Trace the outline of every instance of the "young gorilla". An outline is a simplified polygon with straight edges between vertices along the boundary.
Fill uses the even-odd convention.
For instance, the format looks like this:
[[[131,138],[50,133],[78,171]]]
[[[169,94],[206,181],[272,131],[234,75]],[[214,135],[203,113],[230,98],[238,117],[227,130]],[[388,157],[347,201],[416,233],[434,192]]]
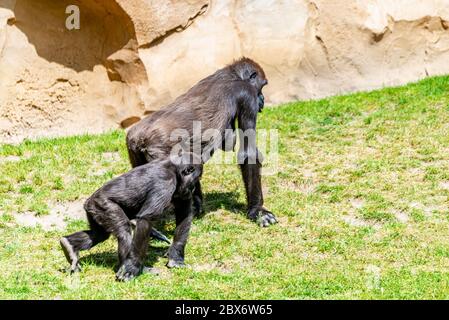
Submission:
[[[192,193],[202,174],[202,164],[192,164],[191,154],[185,154],[177,160],[176,164],[169,159],[157,161],[138,167],[110,181],[98,190],[85,202],[84,207],[91,230],[81,231],[61,238],[60,242],[65,255],[70,265],[70,272],[80,271],[79,260],[79,251],[89,249],[108,238],[111,233],[118,239],[119,270],[116,275],[117,279],[123,281],[129,280],[138,275],[143,269],[143,264],[146,254],[151,229],[153,224],[172,203],[179,208],[178,202],[183,204],[182,210],[176,210],[176,228],[173,242],[168,251],[168,267],[182,266],[184,262],[184,251],[193,216],[192,203]],[[135,230],[133,236],[131,231],[133,226],[130,219],[135,219]]]

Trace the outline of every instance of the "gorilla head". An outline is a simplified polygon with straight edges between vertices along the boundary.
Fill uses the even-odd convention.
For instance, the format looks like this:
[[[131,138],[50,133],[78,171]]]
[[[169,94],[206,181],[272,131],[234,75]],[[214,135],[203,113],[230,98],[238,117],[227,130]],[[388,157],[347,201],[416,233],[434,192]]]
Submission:
[[[252,85],[256,90],[258,98],[259,112],[261,112],[264,106],[264,96],[262,92],[263,87],[268,84],[265,73],[259,64],[252,60],[248,58],[244,57],[237,61],[232,64],[230,68],[236,75],[240,80],[246,81]]]

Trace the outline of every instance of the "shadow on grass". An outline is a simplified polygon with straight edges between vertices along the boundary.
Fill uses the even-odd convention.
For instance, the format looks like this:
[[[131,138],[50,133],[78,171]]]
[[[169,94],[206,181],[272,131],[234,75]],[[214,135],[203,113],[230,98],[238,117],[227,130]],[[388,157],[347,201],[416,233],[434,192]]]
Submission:
[[[207,213],[215,211],[219,209],[224,209],[236,213],[246,214],[246,208],[245,204],[238,201],[239,193],[235,191],[230,192],[212,192],[204,194],[203,206],[204,204],[204,213],[197,218],[200,218],[207,214]]]
[[[118,266],[118,257],[117,252],[111,251],[105,252],[91,253],[80,258],[81,267],[86,263],[92,265],[99,266],[112,269],[117,272]],[[150,245],[148,249],[147,257],[144,265],[147,267],[152,267],[159,259],[164,257],[169,247],[155,247]]]

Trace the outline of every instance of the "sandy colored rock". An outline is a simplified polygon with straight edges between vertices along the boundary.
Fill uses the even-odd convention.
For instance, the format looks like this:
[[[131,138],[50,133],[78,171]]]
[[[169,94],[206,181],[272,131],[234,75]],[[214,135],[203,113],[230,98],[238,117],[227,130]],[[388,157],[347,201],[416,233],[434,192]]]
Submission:
[[[141,50],[141,56],[151,77],[149,101],[157,108],[171,100],[193,83],[234,58],[243,55],[256,59],[266,70],[270,83],[265,92],[269,103],[276,104],[299,99],[313,99],[338,94],[402,84],[425,77],[449,72],[449,67],[445,62],[449,57],[449,36],[448,25],[449,1],[383,1],[330,0],[314,1],[255,1],[251,2],[226,0],[212,2],[206,14],[195,21],[191,27],[166,39],[162,45]]]
[[[63,135],[88,132],[94,133],[131,125],[147,114],[170,102],[202,78],[236,58],[245,55],[257,60],[265,69],[269,80],[265,93],[268,104],[277,104],[294,100],[322,98],[330,95],[402,84],[429,76],[449,73],[449,0],[335,0],[293,1],[191,0],[187,1],[135,0],[0,0],[0,141],[15,142],[27,137]],[[81,30],[65,29],[66,7],[71,4],[79,5],[81,15]]]

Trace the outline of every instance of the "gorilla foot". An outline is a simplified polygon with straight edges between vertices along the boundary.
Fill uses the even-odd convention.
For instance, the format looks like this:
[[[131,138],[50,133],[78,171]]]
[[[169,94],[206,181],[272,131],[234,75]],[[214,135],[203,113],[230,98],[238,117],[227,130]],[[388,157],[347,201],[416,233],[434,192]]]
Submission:
[[[168,264],[167,262],[166,266],[171,269],[174,268],[182,268],[186,266],[184,262],[184,260],[179,260],[169,259]]]
[[[116,274],[116,280],[124,282],[132,280],[140,274],[142,270],[142,268],[136,266],[130,263],[125,262],[119,269]]]
[[[142,272],[142,274],[149,274],[156,275],[160,275],[160,270],[156,268],[152,267],[143,267]]]
[[[65,256],[67,260],[70,264],[69,271],[71,274],[82,271],[81,270],[81,268],[79,264],[78,252],[75,251],[70,243],[67,238],[63,237],[60,240],[60,244]]]
[[[267,214],[260,215],[258,219],[257,220],[257,224],[261,227],[267,227],[270,225],[276,224],[277,222],[276,218],[275,217],[272,213],[265,213]]]
[[[248,215],[248,216],[251,220],[256,222],[260,227],[267,227],[269,226],[277,223],[277,220],[273,213],[269,211],[264,208],[254,208],[249,210]]]

